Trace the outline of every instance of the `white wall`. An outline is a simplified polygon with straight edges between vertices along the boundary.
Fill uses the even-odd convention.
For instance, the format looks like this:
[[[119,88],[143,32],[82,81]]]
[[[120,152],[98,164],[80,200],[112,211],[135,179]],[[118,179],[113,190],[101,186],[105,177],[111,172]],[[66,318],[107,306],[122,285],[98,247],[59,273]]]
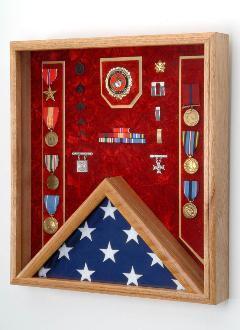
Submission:
[[[24,329],[29,330],[76,329],[133,330],[159,329],[167,327],[171,330],[191,329],[224,330],[240,329],[240,221],[239,211],[240,161],[239,151],[240,125],[240,104],[239,100],[240,72],[240,47],[239,42],[240,28],[239,9],[236,1],[178,0],[174,1],[168,0],[137,1],[123,0],[116,1],[92,0],[38,0],[0,0],[0,216],[0,330]],[[14,286],[9,285],[10,191],[10,150],[9,69],[9,40],[19,40],[92,36],[99,36],[193,32],[203,32],[214,31],[229,33],[231,38],[232,60],[232,112],[231,135],[231,163],[230,244],[230,300],[218,306],[202,306],[202,305],[123,297]]]

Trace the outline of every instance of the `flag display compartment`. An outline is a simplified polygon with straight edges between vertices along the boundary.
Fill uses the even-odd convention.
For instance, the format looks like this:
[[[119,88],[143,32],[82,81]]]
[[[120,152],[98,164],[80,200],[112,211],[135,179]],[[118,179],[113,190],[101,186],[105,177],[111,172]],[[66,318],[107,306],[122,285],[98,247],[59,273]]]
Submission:
[[[228,174],[228,129],[226,124],[228,120],[228,37],[222,34],[214,33],[206,33],[202,34],[149,36],[139,37],[107,38],[43,41],[11,42],[11,95],[12,117],[12,241],[11,282],[26,285],[32,285],[78,289],[83,290],[155,297],[206,303],[217,303],[224,300],[228,297]],[[180,45],[204,45],[204,149],[196,151],[204,154],[204,166],[200,165],[204,170],[204,183],[200,185],[199,194],[203,197],[204,213],[204,259],[200,261],[203,266],[198,274],[203,274],[203,282],[197,292],[192,289],[186,292],[168,292],[172,290],[145,288],[137,288],[130,286],[124,289],[118,285],[109,285],[109,288],[95,283],[81,283],[81,288],[72,281],[67,282],[62,280],[48,279],[39,279],[27,277],[19,277],[24,268],[31,264],[31,235],[37,230],[31,224],[31,211],[32,207],[31,194],[32,182],[36,176],[32,177],[31,166],[31,96],[28,92],[31,88],[31,54],[37,51],[47,51],[85,49],[108,47],[120,48],[125,47],[152,47],[166,46],[170,49]],[[166,75],[176,68],[164,59],[157,58],[166,62],[165,72],[159,74]],[[151,84],[143,81],[143,97],[147,88],[151,90]],[[161,115],[160,124],[168,112],[161,105]],[[187,245],[183,239],[182,244],[183,249],[189,257]],[[165,83],[166,96],[161,96],[162,99],[168,97],[169,84]],[[87,75],[89,67],[85,65],[83,74],[78,78],[84,79],[84,71]],[[163,104],[156,104],[150,110],[155,121],[154,112],[155,107]],[[99,133],[111,131],[112,126],[99,131]],[[162,131],[163,143],[166,143],[165,129]],[[152,81],[164,81],[163,76],[159,76],[159,80],[155,77]],[[137,102],[137,107],[141,107],[141,96]],[[135,104],[132,109],[122,110],[135,112]],[[136,147],[131,145],[122,145],[119,147]],[[196,264],[195,255],[190,257]],[[148,148],[148,138],[147,144],[139,147]],[[169,164],[170,160],[169,155],[165,164]],[[83,114],[87,107],[82,110],[78,114]],[[185,177],[181,180],[196,179]],[[62,231],[63,225],[55,235]],[[53,91],[56,81],[51,86]],[[153,102],[158,102],[157,95]],[[91,170],[91,159],[88,166]],[[82,95],[86,95],[86,88]],[[117,108],[111,110],[117,112]],[[84,138],[84,132],[80,132]],[[156,130],[154,136],[156,141]]]

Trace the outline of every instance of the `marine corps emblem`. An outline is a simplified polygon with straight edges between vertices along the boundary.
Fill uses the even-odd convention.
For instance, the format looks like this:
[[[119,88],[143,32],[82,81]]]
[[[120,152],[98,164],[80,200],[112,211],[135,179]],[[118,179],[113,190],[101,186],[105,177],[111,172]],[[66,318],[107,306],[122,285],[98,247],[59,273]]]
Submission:
[[[128,94],[129,94],[130,90],[132,86],[132,79],[131,75],[129,71],[123,67],[115,67],[117,68],[112,68],[108,73],[106,77],[105,82],[106,88],[109,94],[113,97],[120,100]]]

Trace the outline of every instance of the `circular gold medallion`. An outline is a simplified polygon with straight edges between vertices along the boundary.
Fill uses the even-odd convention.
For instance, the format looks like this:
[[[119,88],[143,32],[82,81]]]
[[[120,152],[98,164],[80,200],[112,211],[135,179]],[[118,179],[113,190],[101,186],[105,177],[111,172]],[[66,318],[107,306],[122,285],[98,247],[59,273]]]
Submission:
[[[184,118],[183,116],[184,122],[187,126],[194,126],[198,124],[199,120],[199,115],[198,111],[192,108],[187,110],[186,111],[184,114]]]
[[[45,219],[43,223],[43,227],[45,232],[49,234],[54,234],[58,229],[58,221],[53,217],[49,217]]]
[[[54,174],[50,174],[50,175],[47,179],[47,185],[48,189],[55,190],[59,187],[59,179]]]
[[[53,147],[57,145],[58,141],[58,136],[55,132],[51,131],[47,133],[45,137],[45,142],[49,147]]]
[[[199,168],[199,165],[197,160],[191,157],[189,157],[189,158],[185,160],[184,165],[184,170],[189,174],[193,174],[197,172]]]
[[[197,207],[191,202],[186,203],[183,207],[183,213],[184,217],[188,219],[192,219],[196,217],[197,213]]]

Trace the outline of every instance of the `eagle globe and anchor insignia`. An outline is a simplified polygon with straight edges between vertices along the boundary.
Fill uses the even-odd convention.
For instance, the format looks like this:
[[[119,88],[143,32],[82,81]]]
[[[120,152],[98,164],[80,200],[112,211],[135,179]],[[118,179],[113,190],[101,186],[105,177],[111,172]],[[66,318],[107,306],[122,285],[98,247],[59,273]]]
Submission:
[[[113,97],[120,100],[127,95],[128,95],[132,86],[132,78],[130,73],[126,68],[122,67],[115,67],[117,68],[112,68],[108,73],[106,77],[105,82],[106,88],[109,94]]]

